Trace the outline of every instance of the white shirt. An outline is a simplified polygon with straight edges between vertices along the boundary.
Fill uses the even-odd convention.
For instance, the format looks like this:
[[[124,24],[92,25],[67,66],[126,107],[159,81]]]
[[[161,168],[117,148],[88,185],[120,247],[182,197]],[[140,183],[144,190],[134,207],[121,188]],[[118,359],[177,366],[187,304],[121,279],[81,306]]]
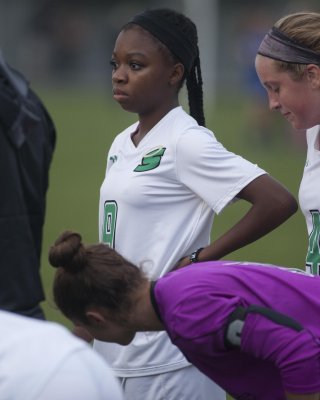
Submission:
[[[316,126],[307,130],[307,144],[308,148],[307,153],[307,158],[299,190],[299,201],[300,207],[305,217],[309,238],[309,242],[306,260],[306,270],[315,274],[320,275],[320,147],[319,149],[320,141],[319,134],[320,126]]]
[[[122,393],[118,382],[106,362],[83,341],[75,337],[65,328],[55,323],[37,320],[0,310],[0,400],[7,400],[112,400],[123,400]]]
[[[154,279],[163,275],[170,270],[180,258],[199,248],[209,244],[212,225],[215,213],[219,213],[251,181],[266,172],[244,159],[226,150],[215,138],[212,132],[201,126],[179,106],[170,112],[150,130],[136,148],[130,136],[136,130],[138,123],[132,125],[115,138],[109,152],[106,175],[100,191],[99,220],[100,240],[110,244],[125,257],[143,269],[150,279]],[[137,334],[132,344],[126,347],[95,341],[94,346],[111,364],[117,376],[139,376],[155,374],[181,368],[188,364],[180,352],[170,342],[165,332],[143,332]]]

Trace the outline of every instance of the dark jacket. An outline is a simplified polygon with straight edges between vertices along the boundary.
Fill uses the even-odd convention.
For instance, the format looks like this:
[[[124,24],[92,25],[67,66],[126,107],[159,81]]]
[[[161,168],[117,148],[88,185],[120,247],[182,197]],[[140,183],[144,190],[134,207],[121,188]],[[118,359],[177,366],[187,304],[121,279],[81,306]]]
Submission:
[[[44,219],[45,215],[46,193],[48,186],[48,173],[55,145],[56,134],[54,125],[44,106],[35,93],[29,88],[29,84],[23,76],[8,65],[4,60],[0,51],[0,308],[25,314],[45,298],[40,277],[40,260]]]

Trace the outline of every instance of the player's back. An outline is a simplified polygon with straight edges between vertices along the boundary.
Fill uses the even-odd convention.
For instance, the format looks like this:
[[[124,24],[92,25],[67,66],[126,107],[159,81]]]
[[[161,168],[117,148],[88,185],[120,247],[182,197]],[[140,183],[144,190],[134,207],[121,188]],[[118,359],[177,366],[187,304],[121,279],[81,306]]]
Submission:
[[[320,286],[320,278],[269,265],[220,261],[197,263],[167,274],[156,282],[153,291],[160,316],[172,341],[183,353],[188,360],[236,398],[249,395],[262,400],[281,400],[285,398],[282,381],[286,375],[288,386],[298,381],[297,372],[292,374],[291,363],[298,363],[300,367],[295,369],[301,375],[302,385],[306,385],[305,379],[318,351],[318,342],[320,338],[319,316],[320,302],[319,294]],[[226,339],[232,313],[238,310],[245,312],[254,309],[259,311],[244,315],[238,321],[243,324],[241,339],[235,347],[229,347],[230,343]]]

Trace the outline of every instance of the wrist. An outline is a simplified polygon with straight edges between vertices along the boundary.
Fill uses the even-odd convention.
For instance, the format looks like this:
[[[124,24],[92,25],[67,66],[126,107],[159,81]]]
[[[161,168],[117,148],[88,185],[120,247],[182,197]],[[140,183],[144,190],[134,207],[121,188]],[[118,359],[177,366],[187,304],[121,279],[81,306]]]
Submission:
[[[203,247],[200,248],[190,254],[189,259],[191,263],[195,263],[199,262],[199,255],[200,253],[203,249]]]

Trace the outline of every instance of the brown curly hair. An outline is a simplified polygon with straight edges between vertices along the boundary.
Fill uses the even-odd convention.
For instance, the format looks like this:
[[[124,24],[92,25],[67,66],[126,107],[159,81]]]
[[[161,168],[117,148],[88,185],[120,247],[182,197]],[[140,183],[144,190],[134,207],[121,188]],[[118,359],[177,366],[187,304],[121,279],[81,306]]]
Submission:
[[[79,233],[65,230],[58,238],[49,251],[49,263],[57,269],[53,285],[53,294],[56,305],[67,318],[87,322],[85,314],[87,307],[91,305],[104,307],[111,311],[119,323],[131,307],[130,297],[132,292],[144,282],[146,278],[141,270],[107,245],[103,243],[85,246]]]

